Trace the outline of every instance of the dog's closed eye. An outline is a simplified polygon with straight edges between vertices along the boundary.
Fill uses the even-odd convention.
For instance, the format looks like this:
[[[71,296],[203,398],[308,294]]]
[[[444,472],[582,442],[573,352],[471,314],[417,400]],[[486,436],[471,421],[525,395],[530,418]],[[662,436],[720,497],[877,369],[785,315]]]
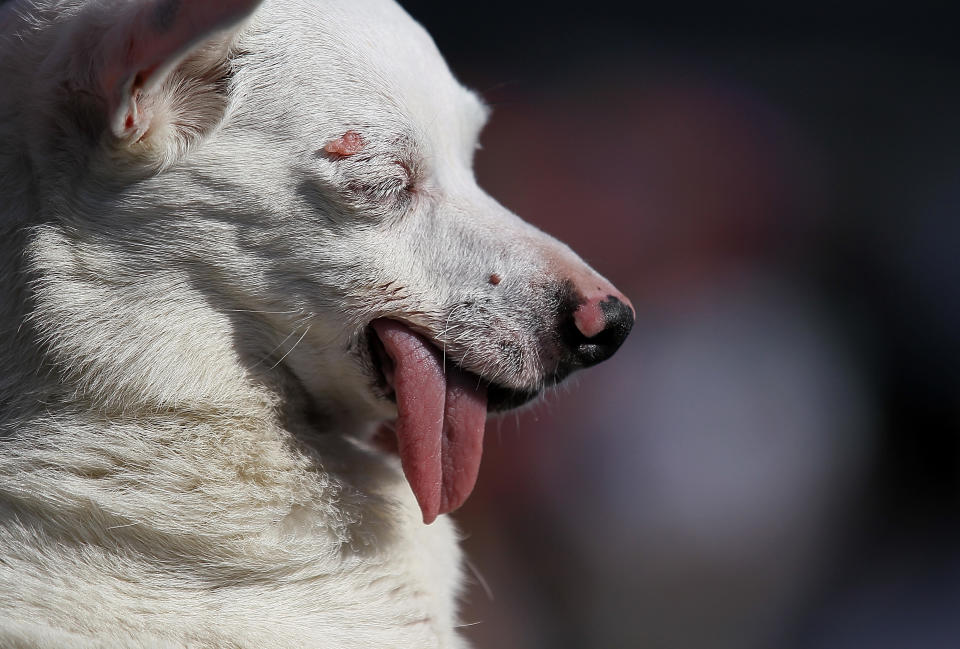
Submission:
[[[351,195],[351,203],[360,203],[371,202],[380,207],[395,207],[397,202],[401,202],[405,204],[409,201],[413,186],[409,177],[405,175],[395,174],[397,175],[384,175],[376,177],[367,177],[354,179],[347,182],[345,186],[346,191]]]
[[[332,139],[316,152],[318,157],[326,161],[334,177],[334,186],[344,202],[357,211],[375,214],[387,212],[394,213],[407,209],[417,188],[420,172],[407,138],[385,137],[381,133],[350,129]]]

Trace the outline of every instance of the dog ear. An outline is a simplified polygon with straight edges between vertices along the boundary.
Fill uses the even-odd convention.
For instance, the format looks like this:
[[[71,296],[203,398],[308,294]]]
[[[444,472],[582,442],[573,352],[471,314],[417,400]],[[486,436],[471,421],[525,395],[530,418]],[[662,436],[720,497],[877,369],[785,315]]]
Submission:
[[[94,60],[99,69],[94,71],[99,94],[105,99],[109,129],[117,139],[128,142],[138,141],[150,128],[157,108],[161,103],[155,96],[169,75],[192,53],[213,40],[230,41],[231,31],[238,29],[241,22],[252,14],[262,0],[154,0],[146,2],[133,2],[131,8],[107,29],[98,47],[101,55]]]

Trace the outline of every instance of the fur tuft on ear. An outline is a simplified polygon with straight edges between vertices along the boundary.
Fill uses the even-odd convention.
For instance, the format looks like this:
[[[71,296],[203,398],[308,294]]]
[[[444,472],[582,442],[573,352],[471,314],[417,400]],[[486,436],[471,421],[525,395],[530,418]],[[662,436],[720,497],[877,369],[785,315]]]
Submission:
[[[124,142],[137,142],[151,128],[157,103],[153,94],[158,92],[167,78],[185,58],[218,36],[229,36],[229,30],[234,29],[256,9],[262,0],[154,0],[145,2],[134,2],[132,10],[109,27],[100,45],[101,55],[98,59],[99,70],[94,71],[100,92],[106,101],[107,117],[110,130],[115,137]]]

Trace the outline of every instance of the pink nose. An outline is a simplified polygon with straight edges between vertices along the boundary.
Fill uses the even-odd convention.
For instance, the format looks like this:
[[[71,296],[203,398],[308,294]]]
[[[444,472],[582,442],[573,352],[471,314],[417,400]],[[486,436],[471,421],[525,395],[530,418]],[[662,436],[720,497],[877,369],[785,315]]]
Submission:
[[[588,299],[577,307],[573,315],[574,321],[577,328],[583,336],[589,339],[597,336],[604,332],[612,322],[628,318],[631,326],[634,318],[634,311],[632,305],[628,299],[617,291],[604,295],[598,295]]]
[[[581,282],[581,286],[574,285],[574,290],[578,299],[571,315],[574,327],[568,327],[567,343],[572,353],[571,361],[581,367],[591,366],[605,360],[614,354],[628,336],[634,323],[635,314],[631,302],[610,283],[592,278],[590,282]]]

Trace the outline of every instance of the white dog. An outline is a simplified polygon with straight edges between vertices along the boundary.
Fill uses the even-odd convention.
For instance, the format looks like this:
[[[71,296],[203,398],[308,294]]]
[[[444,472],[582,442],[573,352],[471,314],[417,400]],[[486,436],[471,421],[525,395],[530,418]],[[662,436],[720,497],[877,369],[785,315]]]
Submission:
[[[634,322],[630,302],[563,245],[518,219],[476,187],[470,162],[487,112],[477,97],[456,83],[427,34],[390,0],[294,1],[218,0],[14,0],[0,9],[0,648],[150,648],[463,647],[455,629],[460,555],[447,514],[466,499],[477,476],[486,414],[521,405],[572,371],[611,356]]]

